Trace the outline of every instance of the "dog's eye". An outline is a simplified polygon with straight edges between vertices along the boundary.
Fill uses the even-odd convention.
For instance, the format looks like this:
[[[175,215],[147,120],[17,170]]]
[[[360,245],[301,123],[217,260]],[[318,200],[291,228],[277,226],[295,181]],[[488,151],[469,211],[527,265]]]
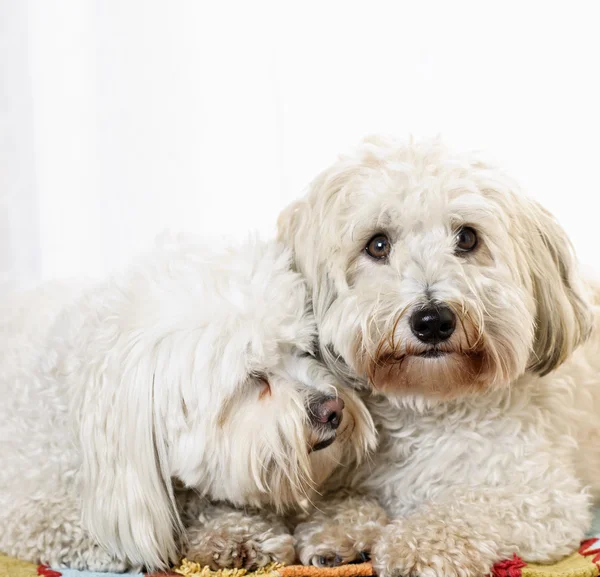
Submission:
[[[311,351],[302,351],[298,353],[297,354],[299,358],[313,358],[315,357],[315,353]]]
[[[250,378],[254,380],[258,384],[261,386],[261,392],[259,396],[261,399],[266,395],[271,396],[272,390],[271,392],[271,387],[266,373],[257,371],[250,374]]]
[[[382,234],[378,234],[372,238],[367,244],[365,250],[370,257],[377,260],[382,260],[388,257],[390,253],[391,249],[391,244],[387,236]]]
[[[477,247],[478,240],[476,231],[470,227],[463,227],[458,230],[456,237],[457,241],[457,250],[460,252],[468,252],[473,250]]]

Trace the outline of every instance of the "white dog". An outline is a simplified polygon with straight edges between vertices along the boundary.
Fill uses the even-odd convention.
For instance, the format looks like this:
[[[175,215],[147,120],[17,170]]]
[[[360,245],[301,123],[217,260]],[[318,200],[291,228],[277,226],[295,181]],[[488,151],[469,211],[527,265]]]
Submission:
[[[356,494],[352,498],[326,498],[310,521],[297,528],[301,558],[305,563],[332,564],[355,560],[362,550],[370,550],[379,576],[479,577],[488,573],[493,563],[516,553],[528,561],[550,562],[575,550],[590,524],[590,494],[600,495],[600,357],[597,310],[579,276],[569,241],[554,219],[536,203],[520,195],[516,185],[500,171],[474,158],[453,155],[437,141],[405,144],[375,136],[325,170],[314,182],[305,198],[291,205],[280,217],[280,238],[293,248],[296,268],[304,274],[311,290],[322,354],[336,374],[364,393],[380,434],[378,455],[347,482]],[[587,346],[576,350],[592,334]]]
[[[182,238],[167,242],[135,262],[126,272],[104,283],[75,291],[72,286],[49,286],[5,301],[1,310],[0,371],[0,550],[23,559],[80,569],[120,571],[139,567],[162,568],[185,554],[213,566],[258,566],[273,560],[291,562],[294,558],[294,542],[283,522],[272,513],[208,504],[207,499],[225,501],[233,505],[280,510],[302,504],[340,463],[358,458],[374,443],[372,420],[354,393],[337,391],[334,377],[312,356],[316,332],[301,276],[290,270],[290,254],[276,243],[251,242],[238,246],[213,246]]]

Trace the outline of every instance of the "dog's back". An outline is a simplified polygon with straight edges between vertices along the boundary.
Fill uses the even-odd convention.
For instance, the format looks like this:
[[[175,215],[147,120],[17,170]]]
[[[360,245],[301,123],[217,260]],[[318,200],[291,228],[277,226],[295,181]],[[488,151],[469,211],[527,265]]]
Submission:
[[[67,403],[61,400],[62,391],[57,388],[55,380],[47,378],[55,352],[48,349],[48,335],[64,307],[73,299],[78,290],[76,283],[52,283],[24,292],[8,295],[0,307],[0,398],[0,463],[0,521],[17,499],[19,494],[27,494],[29,485],[45,477],[50,483],[57,468],[53,453],[58,457],[61,453],[59,439],[66,435],[66,419]]]

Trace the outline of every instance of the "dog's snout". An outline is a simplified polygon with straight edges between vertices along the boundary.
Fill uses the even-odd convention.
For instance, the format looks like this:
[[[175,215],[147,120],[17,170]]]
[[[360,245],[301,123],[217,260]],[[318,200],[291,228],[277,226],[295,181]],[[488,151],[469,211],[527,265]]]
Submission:
[[[420,341],[429,344],[435,344],[448,339],[453,334],[456,324],[456,318],[454,313],[448,306],[442,305],[435,305],[426,307],[418,310],[413,313],[410,318],[410,326],[413,333]]]
[[[311,406],[311,417],[314,423],[328,426],[332,429],[337,429],[342,422],[344,406],[344,401],[338,397],[335,398],[327,397],[315,403]]]

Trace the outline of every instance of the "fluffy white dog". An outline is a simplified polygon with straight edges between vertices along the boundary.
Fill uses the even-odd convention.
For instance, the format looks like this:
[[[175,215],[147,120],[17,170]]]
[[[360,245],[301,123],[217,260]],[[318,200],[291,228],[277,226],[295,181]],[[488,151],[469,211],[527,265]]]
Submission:
[[[600,493],[600,340],[596,331],[598,311],[579,276],[568,238],[548,212],[520,194],[517,185],[500,171],[472,157],[452,155],[439,141],[403,144],[381,136],[365,140],[355,152],[342,157],[315,180],[306,196],[288,208],[280,218],[280,238],[293,248],[296,267],[306,277],[311,292],[322,354],[337,375],[364,393],[380,434],[379,450],[374,462],[360,468],[348,483],[355,496],[325,499],[311,520],[297,527],[301,559],[306,563],[327,564],[347,562],[370,549],[379,576],[479,577],[488,573],[493,563],[516,553],[530,561],[551,561],[575,550],[590,524],[591,495]],[[575,349],[593,333],[585,347]]]
[[[301,275],[290,270],[290,255],[279,244],[258,242],[216,248],[187,238],[168,241],[138,260],[123,273],[102,284],[75,290],[72,285],[50,286],[6,300],[1,309],[0,372],[0,551],[25,559],[78,569],[117,570],[164,567],[184,554],[214,566],[257,566],[272,560],[294,561],[294,542],[283,522],[261,508],[280,510],[303,503],[340,463],[358,458],[375,442],[371,418],[353,392],[336,391],[334,378],[313,356],[316,331]],[[257,508],[241,511],[224,504],[210,505],[207,499]]]

